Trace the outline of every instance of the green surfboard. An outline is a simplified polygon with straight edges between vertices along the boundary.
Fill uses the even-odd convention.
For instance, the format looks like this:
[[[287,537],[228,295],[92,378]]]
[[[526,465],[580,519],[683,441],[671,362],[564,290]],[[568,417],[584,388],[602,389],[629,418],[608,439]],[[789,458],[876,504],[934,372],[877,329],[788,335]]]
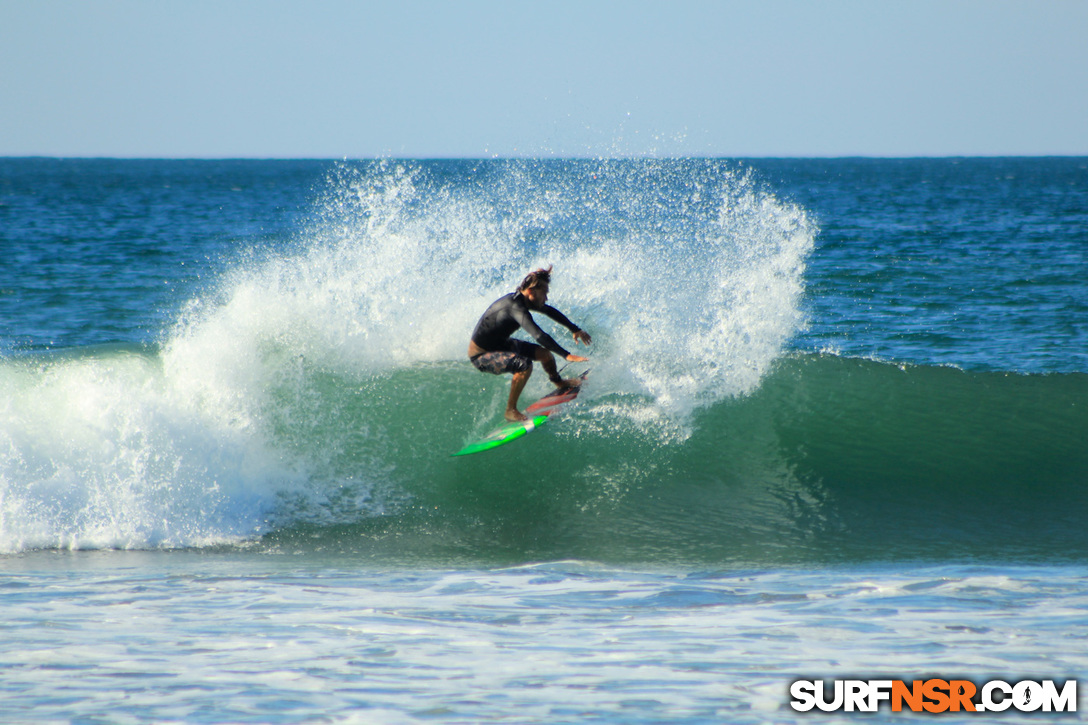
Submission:
[[[461,456],[487,451],[518,439],[531,432],[548,420],[548,415],[537,415],[526,421],[518,422],[508,422],[491,432],[483,438],[466,446],[452,455]]]
[[[563,405],[577,398],[582,388],[578,387],[557,389],[547,394],[524,410],[529,420],[517,422],[507,422],[490,432],[482,438],[470,443],[460,450],[450,455],[462,456],[494,449],[518,439],[537,429],[549,419],[550,414]],[[580,376],[584,382],[588,371]]]

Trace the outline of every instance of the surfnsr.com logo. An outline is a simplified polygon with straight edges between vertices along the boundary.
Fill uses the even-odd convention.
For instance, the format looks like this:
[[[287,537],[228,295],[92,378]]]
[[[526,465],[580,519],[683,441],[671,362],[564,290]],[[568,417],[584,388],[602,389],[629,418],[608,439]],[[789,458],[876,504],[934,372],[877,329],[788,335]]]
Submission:
[[[968,680],[957,679],[949,680],[933,678],[908,682],[901,680],[855,679],[837,680],[827,683],[822,680],[797,680],[790,685],[791,707],[797,711],[806,712],[816,709],[826,712],[877,712],[882,703],[888,703],[892,712],[908,711],[933,713],[954,712],[1002,712],[1011,709],[1022,712],[1075,712],[1077,708],[1077,681],[1070,679],[1059,685],[1053,680],[1025,680],[1014,683],[994,679],[979,686]]]

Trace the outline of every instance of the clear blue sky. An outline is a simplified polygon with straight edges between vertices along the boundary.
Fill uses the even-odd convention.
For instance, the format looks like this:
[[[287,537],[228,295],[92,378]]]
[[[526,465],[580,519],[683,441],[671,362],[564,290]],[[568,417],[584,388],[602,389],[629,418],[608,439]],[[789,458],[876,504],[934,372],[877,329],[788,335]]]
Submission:
[[[0,0],[0,155],[195,157],[425,157],[659,155],[800,156],[1088,155],[1088,0],[682,0],[569,1],[128,0]]]

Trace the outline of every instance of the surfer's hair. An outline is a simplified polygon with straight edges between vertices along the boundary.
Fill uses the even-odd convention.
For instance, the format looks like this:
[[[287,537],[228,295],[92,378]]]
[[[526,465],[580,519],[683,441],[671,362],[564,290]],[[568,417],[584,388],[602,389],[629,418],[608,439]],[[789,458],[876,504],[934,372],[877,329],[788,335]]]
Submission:
[[[543,284],[550,284],[550,276],[552,269],[552,265],[549,265],[547,269],[540,268],[530,273],[526,276],[518,287],[518,291],[525,291],[539,286]]]

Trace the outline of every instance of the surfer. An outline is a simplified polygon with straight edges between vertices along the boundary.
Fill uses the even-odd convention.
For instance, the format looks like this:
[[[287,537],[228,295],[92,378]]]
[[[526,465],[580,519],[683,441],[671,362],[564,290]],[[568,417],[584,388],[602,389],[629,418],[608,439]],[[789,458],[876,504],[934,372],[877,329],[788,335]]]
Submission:
[[[557,309],[546,304],[552,267],[546,269],[537,269],[526,276],[515,292],[503,296],[490,305],[478,322],[472,334],[468,349],[468,356],[475,367],[481,371],[496,374],[512,373],[513,377],[506,410],[504,416],[510,422],[525,421],[526,417],[517,407],[520,396],[531,374],[534,360],[540,362],[551,382],[561,389],[580,385],[580,379],[563,379],[559,375],[553,353],[559,355],[568,362],[586,362],[587,358],[569,353],[537,325],[530,314],[530,310],[539,311],[571,331],[575,340],[587,345],[592,342],[590,335],[573,323]],[[540,345],[510,337],[519,328],[525,329]]]

